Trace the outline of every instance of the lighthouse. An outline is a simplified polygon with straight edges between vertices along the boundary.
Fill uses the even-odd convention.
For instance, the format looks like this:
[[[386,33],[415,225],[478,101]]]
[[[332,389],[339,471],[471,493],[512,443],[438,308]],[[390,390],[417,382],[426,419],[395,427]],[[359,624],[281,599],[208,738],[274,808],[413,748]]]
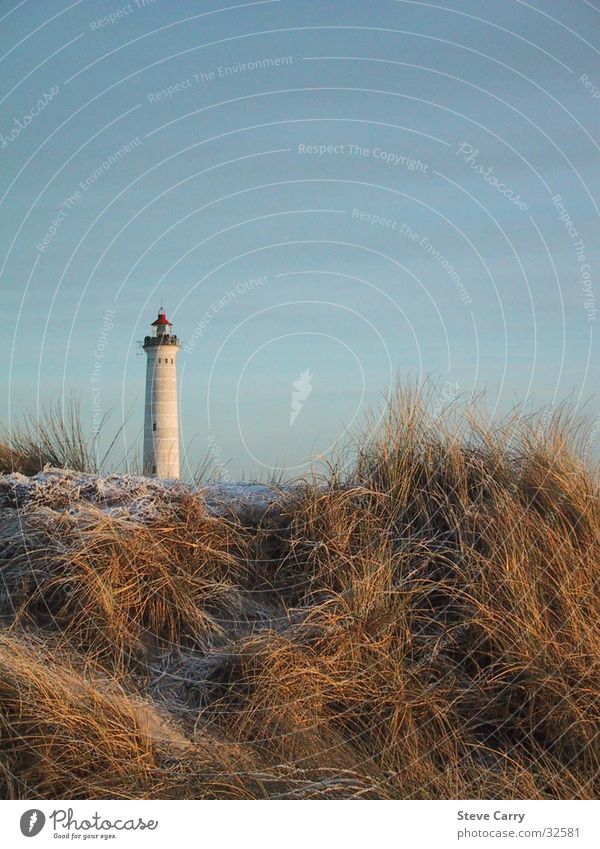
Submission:
[[[146,336],[143,345],[147,358],[143,454],[143,475],[161,478],[179,478],[179,432],[176,361],[180,346],[178,337],[171,332],[172,325],[161,306],[157,319],[151,325],[155,330],[154,335]]]

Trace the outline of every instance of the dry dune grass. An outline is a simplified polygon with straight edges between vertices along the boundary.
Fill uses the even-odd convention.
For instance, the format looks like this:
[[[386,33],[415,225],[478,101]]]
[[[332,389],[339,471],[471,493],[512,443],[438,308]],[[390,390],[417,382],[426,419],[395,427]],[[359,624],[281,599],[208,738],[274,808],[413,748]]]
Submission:
[[[597,475],[580,461],[583,437],[562,413],[549,422],[513,419],[490,431],[461,417],[431,418],[418,394],[408,392],[391,404],[384,422],[360,442],[350,469],[282,492],[262,516],[209,516],[200,495],[163,492],[152,519],[121,518],[83,501],[74,510],[37,500],[3,508],[0,565],[4,589],[0,612],[0,791],[4,797],[125,798],[595,798],[600,788],[600,606],[598,594],[600,525]]]
[[[224,634],[221,619],[241,613],[241,598],[237,583],[245,558],[246,543],[239,530],[206,515],[199,500],[186,497],[173,509],[166,508],[161,521],[149,526],[125,520],[115,520],[98,509],[91,511],[84,526],[67,518],[47,525],[46,547],[36,552],[24,543],[16,564],[13,558],[12,573],[27,589],[18,608],[16,620],[21,626],[56,629],[80,651],[109,659],[115,669],[125,668],[136,660],[143,663],[148,653],[165,645],[184,647],[189,644],[206,649]],[[6,596],[14,602],[15,592]]]
[[[38,415],[28,412],[24,420],[15,423],[9,428],[3,428],[0,432],[0,471],[19,471],[25,474],[34,474],[46,465],[71,468],[82,471],[93,471],[96,465],[93,447],[87,438],[82,421],[79,402],[74,398],[64,401],[59,400]]]

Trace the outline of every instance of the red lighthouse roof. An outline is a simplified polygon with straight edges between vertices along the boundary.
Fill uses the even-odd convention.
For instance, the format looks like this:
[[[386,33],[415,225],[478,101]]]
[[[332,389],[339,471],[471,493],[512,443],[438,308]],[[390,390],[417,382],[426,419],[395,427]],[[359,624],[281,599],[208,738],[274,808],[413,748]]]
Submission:
[[[165,325],[172,326],[172,324],[167,318],[164,309],[161,308],[159,311],[157,320],[152,322],[151,326],[163,326]]]

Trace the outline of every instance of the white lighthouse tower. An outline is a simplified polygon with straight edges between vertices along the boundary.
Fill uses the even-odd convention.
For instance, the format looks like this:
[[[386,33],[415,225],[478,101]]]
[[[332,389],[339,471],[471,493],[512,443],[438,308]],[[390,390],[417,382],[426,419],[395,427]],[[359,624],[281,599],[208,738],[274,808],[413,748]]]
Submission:
[[[144,475],[162,478],[179,478],[179,434],[176,359],[180,347],[178,337],[171,333],[172,323],[168,321],[165,312],[161,307],[157,319],[151,324],[155,329],[155,336],[145,336],[143,348],[147,356],[143,455],[143,471]]]

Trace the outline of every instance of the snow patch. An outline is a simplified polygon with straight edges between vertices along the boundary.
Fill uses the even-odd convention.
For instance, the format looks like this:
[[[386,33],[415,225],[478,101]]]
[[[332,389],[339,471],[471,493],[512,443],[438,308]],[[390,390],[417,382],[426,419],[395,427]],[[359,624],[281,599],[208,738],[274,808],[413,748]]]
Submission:
[[[54,468],[47,468],[31,477],[18,473],[0,475],[0,508],[38,509],[42,507],[75,517],[90,511],[91,506],[112,517],[143,523],[157,517],[166,502],[173,502],[190,495],[199,496],[204,502],[207,512],[212,515],[243,514],[259,514],[280,497],[282,489],[261,484],[240,482],[227,482],[198,486],[192,486],[176,480],[161,480],[136,475],[90,474]]]

